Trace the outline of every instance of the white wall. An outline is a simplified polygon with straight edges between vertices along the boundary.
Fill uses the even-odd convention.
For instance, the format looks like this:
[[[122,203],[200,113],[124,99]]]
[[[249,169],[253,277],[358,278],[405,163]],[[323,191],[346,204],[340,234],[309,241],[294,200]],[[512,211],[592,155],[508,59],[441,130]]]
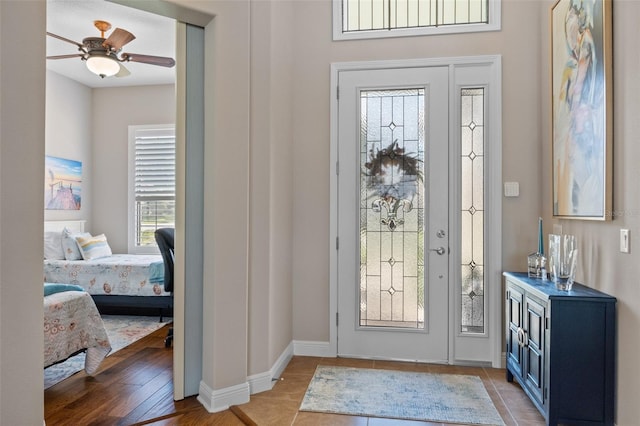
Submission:
[[[253,2],[251,15],[268,19],[254,20],[251,33],[252,53],[251,88],[251,157],[250,244],[249,306],[249,375],[267,372],[292,340],[292,280],[291,276],[292,208],[292,112],[291,108],[292,90],[290,83],[292,75],[292,2]]]
[[[0,425],[41,425],[43,417],[43,335],[42,244],[44,208],[43,186],[44,178],[45,96],[45,50],[44,31],[46,19],[44,1],[0,1],[0,8],[0,406]],[[24,46],[29,46],[29,54],[25,54]]]
[[[271,156],[292,145],[292,231],[287,232],[282,219],[273,220],[273,209],[269,223],[285,229],[282,239],[272,230],[266,238],[255,233],[255,238],[273,249],[287,246],[286,239],[292,237],[293,253],[291,263],[283,257],[267,265],[291,268],[293,276],[293,314],[291,321],[294,339],[328,341],[328,240],[329,64],[334,61],[450,56],[500,53],[503,57],[503,179],[521,183],[521,197],[503,200],[504,269],[523,270],[525,256],[536,245],[536,218],[542,214],[550,223],[548,39],[549,0],[503,0],[503,30],[497,33],[378,41],[330,42],[330,1],[293,2],[292,77],[287,89],[291,95],[291,139],[284,130],[272,136],[285,138]],[[42,194],[44,142],[44,37],[44,1],[1,1],[0,6],[0,235],[0,424],[38,424],[42,416],[41,295],[38,288],[12,284],[18,280],[40,281],[41,253]],[[252,91],[268,98],[259,104],[283,104],[265,125],[274,132],[287,110],[275,85],[266,93],[260,79],[253,80],[258,86],[249,91],[251,54],[249,5],[247,1],[211,2],[173,0],[178,4],[217,15],[206,28],[207,64],[207,118],[205,190],[205,294],[203,382],[213,389],[223,389],[246,381],[248,358],[248,286],[250,265],[258,259],[250,259],[250,203],[261,198],[249,191],[251,147],[250,127]],[[578,280],[618,297],[617,425],[632,425],[640,416],[640,406],[635,402],[640,391],[640,368],[633,356],[640,351],[637,331],[640,327],[640,289],[634,267],[640,258],[633,242],[640,227],[640,197],[635,186],[640,173],[635,161],[640,155],[635,139],[640,132],[638,113],[640,54],[636,48],[640,2],[615,1],[614,14],[614,134],[614,209],[623,214],[610,223],[563,221],[564,231],[578,234],[583,252]],[[631,228],[631,255],[617,253],[618,228]],[[273,73],[279,64],[275,50],[257,64]],[[268,172],[271,186],[287,180],[271,165]],[[286,341],[287,328],[281,332],[273,327],[267,341]],[[275,196],[287,204],[286,188]],[[22,45],[29,45],[33,55],[24,56]],[[9,249],[21,243],[19,255]],[[278,295],[269,291],[269,299],[276,300]],[[270,256],[257,250],[255,256]],[[24,43],[11,43],[17,37]]]
[[[46,155],[68,159],[82,162],[83,171],[82,178],[82,202],[80,210],[44,210],[45,220],[69,220],[82,219],[87,220],[91,218],[92,182],[92,159],[91,155],[92,127],[91,107],[92,103],[92,90],[88,87],[51,71],[46,71],[46,108],[45,151]],[[91,223],[87,223],[88,228]]]
[[[82,187],[82,206],[79,211],[63,210],[45,210],[45,220],[87,219],[87,231],[94,233],[105,233],[112,249],[116,253],[126,253],[128,249],[127,239],[128,231],[128,125],[175,124],[175,85],[130,86],[125,88],[113,88],[93,89],[53,72],[47,71],[46,92],[46,155],[81,161],[83,166]]]
[[[541,152],[540,99],[539,39],[544,28],[539,2],[530,0],[508,1],[502,1],[502,31],[485,33],[337,42],[331,41],[331,1],[294,2],[295,25],[294,30],[294,70],[293,75],[294,205],[293,222],[294,340],[328,341],[330,328],[329,313],[329,253],[333,244],[329,239],[329,123],[330,63],[335,62],[498,54],[503,55],[503,180],[520,181],[521,197],[505,201],[503,207],[503,242],[504,264],[507,269],[522,269],[526,256],[536,245],[535,227],[540,210],[541,193],[539,177]],[[488,285],[501,286],[500,281]]]
[[[545,219],[545,233],[551,232],[551,204],[549,48],[549,11],[555,1],[525,0],[502,0],[502,30],[494,33],[342,42],[331,42],[331,6],[329,1],[294,2],[293,137],[293,268],[294,298],[293,334],[295,340],[328,341],[330,328],[328,300],[329,263],[328,256],[330,248],[328,211],[329,195],[329,66],[330,62],[487,54],[501,54],[503,58],[503,181],[520,181],[520,198],[503,198],[503,269],[508,270],[525,270],[526,255],[536,248],[536,217],[542,215]],[[618,297],[617,425],[636,424],[640,414],[635,395],[640,394],[640,366],[634,356],[640,349],[637,332],[640,327],[640,287],[634,267],[640,259],[640,249],[632,245],[640,230],[640,194],[635,187],[640,175],[637,160],[640,156],[640,147],[636,140],[640,130],[639,111],[640,83],[636,75],[640,69],[640,53],[635,46],[639,35],[640,1],[614,1],[614,211],[617,215],[613,223],[561,220],[564,232],[578,235],[582,252],[577,280]],[[620,227],[631,229],[632,252],[627,254],[618,253],[618,235]]]
[[[89,231],[95,234],[101,233],[105,234],[114,253],[126,253],[128,249],[127,241],[128,229],[128,125],[175,124],[176,105],[174,85],[144,86],[92,89],[91,118],[92,131],[91,136],[92,166],[90,173],[93,181],[92,190],[92,213]]]
[[[616,424],[624,426],[637,424],[640,417],[640,406],[637,402],[640,391],[640,367],[636,355],[640,350],[638,331],[640,327],[640,287],[636,268],[640,262],[640,192],[637,185],[640,180],[640,168],[637,161],[640,156],[640,145],[637,140],[640,133],[640,103],[640,80],[637,75],[640,70],[640,52],[637,48],[637,41],[640,36],[640,1],[613,1],[613,207],[613,220],[608,222],[573,220],[556,220],[562,225],[564,233],[577,235],[580,253],[578,262],[577,281],[617,297],[617,353]],[[541,185],[543,189],[542,212],[551,224],[552,202],[550,128],[550,90],[543,90],[541,94],[543,142]],[[546,0],[542,5],[543,27],[545,37],[541,39],[540,72],[544,88],[549,88],[549,76],[550,58],[548,34],[550,29],[546,19],[548,11],[555,2]],[[631,251],[628,255],[619,252],[619,231],[622,227],[630,230]],[[577,333],[580,326],[576,324]]]

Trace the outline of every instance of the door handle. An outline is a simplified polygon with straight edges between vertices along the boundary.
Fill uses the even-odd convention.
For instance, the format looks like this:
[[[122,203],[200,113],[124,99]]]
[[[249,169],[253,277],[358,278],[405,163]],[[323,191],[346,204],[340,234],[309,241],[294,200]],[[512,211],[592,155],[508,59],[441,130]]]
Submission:
[[[520,327],[518,327],[517,332],[517,338],[519,346],[523,348],[527,347],[529,344],[529,339],[528,334],[525,330]]]
[[[445,254],[446,250],[444,247],[438,247],[434,249],[430,249],[430,251],[434,251],[437,253],[435,254],[441,255]]]

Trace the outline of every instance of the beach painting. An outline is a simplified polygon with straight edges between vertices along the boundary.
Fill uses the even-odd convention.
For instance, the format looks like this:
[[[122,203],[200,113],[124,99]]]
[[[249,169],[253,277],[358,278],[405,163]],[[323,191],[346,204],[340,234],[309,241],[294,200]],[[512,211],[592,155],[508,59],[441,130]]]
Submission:
[[[50,210],[80,210],[82,193],[81,191],[82,173],[82,162],[74,160],[67,159],[49,156],[45,156],[45,209]]]

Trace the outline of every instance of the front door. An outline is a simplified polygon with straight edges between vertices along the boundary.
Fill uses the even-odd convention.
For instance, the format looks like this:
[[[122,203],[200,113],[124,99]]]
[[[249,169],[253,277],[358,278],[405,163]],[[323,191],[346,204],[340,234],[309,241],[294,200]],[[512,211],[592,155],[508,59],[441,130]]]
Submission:
[[[337,180],[338,204],[337,229],[338,335],[338,356],[437,362],[447,362],[449,342],[448,264],[449,260],[448,229],[448,133],[449,103],[448,67],[418,67],[414,68],[340,71],[338,75],[338,149]]]

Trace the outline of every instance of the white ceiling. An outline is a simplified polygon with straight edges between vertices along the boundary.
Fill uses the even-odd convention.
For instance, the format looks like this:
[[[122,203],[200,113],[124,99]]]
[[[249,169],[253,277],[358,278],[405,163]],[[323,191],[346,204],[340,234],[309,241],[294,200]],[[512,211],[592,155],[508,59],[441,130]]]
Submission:
[[[112,26],[111,30],[105,34],[105,39],[116,28],[122,28],[134,34],[137,38],[124,46],[122,52],[171,57],[175,59],[175,20],[102,0],[47,0],[47,31],[80,43],[86,37],[100,37],[100,33],[93,24],[93,20],[102,20],[110,22]],[[102,79],[88,70],[84,62],[79,58],[67,58],[69,59],[47,60],[47,69],[67,77],[92,88],[157,84],[171,84],[175,82],[175,66],[171,68],[131,62],[123,63],[131,74],[125,77],[109,77]],[[79,53],[77,47],[72,44],[47,36],[47,56]]]

